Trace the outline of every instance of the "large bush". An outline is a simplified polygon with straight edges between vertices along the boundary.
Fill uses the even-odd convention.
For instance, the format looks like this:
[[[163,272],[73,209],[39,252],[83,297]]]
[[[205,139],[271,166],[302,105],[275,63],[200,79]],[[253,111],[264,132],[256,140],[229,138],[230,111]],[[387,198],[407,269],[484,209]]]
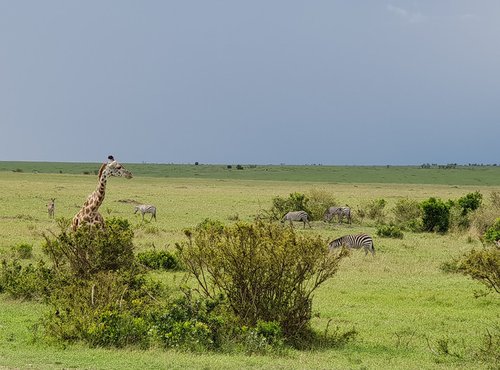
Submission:
[[[286,228],[279,225],[257,221],[251,224],[239,223],[229,226],[224,226],[217,222],[205,221],[193,230],[187,231],[188,241],[177,245],[183,263],[198,282],[200,290],[206,297],[213,298],[222,293],[226,298],[231,309],[242,325],[254,327],[261,321],[278,323],[283,331],[283,335],[292,342],[310,329],[312,294],[319,286],[336,273],[341,259],[348,253],[344,249],[335,254],[328,251],[327,242],[320,237],[296,233],[292,228]]]
[[[421,205],[423,213],[422,219],[424,231],[433,232],[439,232],[444,233],[449,230],[450,222],[450,204],[445,203],[440,199],[432,197],[422,202]]]
[[[112,218],[106,221],[106,227],[102,229],[84,226],[73,232],[61,227],[60,235],[46,236],[43,248],[52,263],[52,283],[45,297],[50,308],[42,321],[44,332],[48,337],[64,341],[73,341],[80,340],[96,346],[115,346],[120,347],[133,344],[147,347],[149,339],[148,332],[150,328],[145,319],[150,311],[155,308],[158,302],[155,298],[159,286],[146,280],[135,260],[132,241],[133,233],[129,224],[126,220]]]

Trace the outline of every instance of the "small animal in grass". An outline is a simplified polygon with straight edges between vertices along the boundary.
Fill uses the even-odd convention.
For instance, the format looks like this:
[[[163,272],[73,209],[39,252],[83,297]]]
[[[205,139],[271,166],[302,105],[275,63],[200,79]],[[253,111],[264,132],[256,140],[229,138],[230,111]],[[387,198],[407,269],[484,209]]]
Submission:
[[[51,200],[47,205],[47,209],[49,218],[54,218],[55,214],[55,198],[51,198]]]
[[[344,246],[348,248],[357,249],[363,248],[365,251],[365,256],[369,251],[373,255],[375,255],[375,252],[373,240],[368,234],[362,234],[350,235],[346,235],[336,239],[330,242],[328,246],[330,250],[333,250],[340,247]]]
[[[304,211],[293,211],[286,214],[285,214],[281,221],[283,223],[288,220],[293,227],[293,221],[302,221],[305,229],[306,222],[311,229],[311,226],[309,222],[309,215]]]
[[[134,214],[135,214],[139,211],[140,211],[142,215],[142,219],[144,220],[144,215],[147,213],[151,214],[151,216],[150,220],[152,220],[154,218],[156,222],[156,207],[153,205],[137,205],[136,207],[135,205]]]

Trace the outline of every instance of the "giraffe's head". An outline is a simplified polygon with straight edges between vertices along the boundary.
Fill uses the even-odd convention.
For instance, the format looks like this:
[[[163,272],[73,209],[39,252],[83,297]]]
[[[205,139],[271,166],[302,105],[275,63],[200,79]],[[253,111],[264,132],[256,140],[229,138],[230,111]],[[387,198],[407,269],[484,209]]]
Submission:
[[[113,156],[108,156],[109,161],[105,168],[105,170],[109,176],[124,177],[128,179],[133,178],[132,173],[127,170],[119,163],[115,160],[114,160]]]

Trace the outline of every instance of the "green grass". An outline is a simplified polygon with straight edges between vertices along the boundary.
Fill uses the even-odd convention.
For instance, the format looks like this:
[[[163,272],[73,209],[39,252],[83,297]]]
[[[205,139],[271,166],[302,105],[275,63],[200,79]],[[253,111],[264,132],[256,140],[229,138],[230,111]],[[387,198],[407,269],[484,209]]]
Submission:
[[[282,356],[246,356],[242,354],[188,353],[156,348],[145,351],[133,349],[90,349],[80,345],[56,346],[33,341],[31,326],[37,322],[45,308],[41,303],[16,301],[0,294],[0,368],[22,368],[49,369],[72,368],[124,369],[183,368],[228,369],[238,368],[315,369],[450,369],[493,369],[495,364],[479,362],[472,356],[487,328],[500,321],[500,299],[493,295],[477,299],[473,297],[474,290],[482,289],[481,285],[462,276],[443,273],[438,266],[443,262],[481,244],[477,241],[468,242],[467,235],[406,234],[403,240],[376,238],[375,227],[368,224],[350,226],[313,222],[313,229],[300,232],[317,233],[329,238],[360,231],[374,235],[377,255],[373,258],[357,251],[344,261],[338,274],[316,292],[313,302],[313,326],[318,331],[355,328],[359,333],[357,338],[343,347],[310,351],[290,351]],[[208,216],[228,223],[237,213],[240,220],[251,220],[259,210],[269,208],[273,197],[319,189],[331,192],[339,203],[346,203],[355,209],[371,199],[386,198],[388,211],[401,196],[419,200],[434,196],[453,200],[478,189],[487,201],[490,192],[500,190],[497,167],[460,168],[452,170],[400,168],[400,181],[389,181],[398,168],[281,167],[277,166],[261,173],[256,168],[230,171],[229,179],[221,175],[229,172],[224,166],[179,166],[175,176],[176,165],[146,165],[156,172],[149,175],[129,165],[135,177],[130,180],[115,178],[109,179],[106,198],[100,212],[106,217],[115,216],[129,219],[134,228],[137,252],[151,247],[171,249],[175,242],[183,240],[183,229],[197,224]],[[56,197],[56,217],[71,218],[96,186],[96,176],[81,175],[82,171],[70,174],[65,164],[46,164],[47,173],[33,174],[31,170],[0,172],[0,257],[11,256],[13,246],[25,243],[33,245],[34,261],[41,256],[42,233],[57,229],[55,221],[47,218],[46,203]],[[132,201],[155,204],[158,209],[158,221],[142,222],[140,215],[134,215]],[[174,287],[181,284],[183,273],[156,273],[152,275]],[[411,182],[403,183],[402,178],[412,173],[429,176],[426,184]],[[452,355],[435,354],[439,343],[447,343]],[[378,170],[388,181],[370,181]],[[89,171],[94,171],[96,166],[86,164]],[[327,171],[338,169],[334,176]],[[339,181],[341,172],[347,177]],[[432,173],[443,179],[431,178]],[[52,169],[62,168],[62,174]],[[471,182],[477,175],[477,183]]]
[[[418,166],[321,166],[263,165],[243,165],[243,170],[238,170],[234,164],[230,170],[226,165],[153,164],[123,164],[137,176],[179,178],[221,179],[232,180],[258,180],[281,181],[342,183],[376,183],[409,184],[473,185],[484,186],[500,186],[500,166],[460,166],[450,169],[436,167],[425,169]],[[0,171],[13,171],[25,173],[97,174],[100,164],[96,163],[34,162],[0,162]]]

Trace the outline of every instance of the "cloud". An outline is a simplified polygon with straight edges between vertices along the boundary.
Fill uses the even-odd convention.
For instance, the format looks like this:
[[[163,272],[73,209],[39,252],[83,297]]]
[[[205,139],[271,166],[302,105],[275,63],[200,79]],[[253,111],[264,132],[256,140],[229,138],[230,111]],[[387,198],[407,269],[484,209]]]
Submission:
[[[439,21],[444,21],[448,20],[455,21],[470,21],[477,20],[480,18],[476,14],[472,14],[468,13],[464,14],[441,16],[435,15],[432,16],[420,13],[421,12],[408,10],[391,4],[387,4],[387,10],[391,13],[407,22],[412,23],[422,23],[430,20]]]
[[[407,21],[410,23],[421,23],[427,20],[429,18],[418,12],[415,12],[411,11],[389,4],[386,9],[390,12]]]

